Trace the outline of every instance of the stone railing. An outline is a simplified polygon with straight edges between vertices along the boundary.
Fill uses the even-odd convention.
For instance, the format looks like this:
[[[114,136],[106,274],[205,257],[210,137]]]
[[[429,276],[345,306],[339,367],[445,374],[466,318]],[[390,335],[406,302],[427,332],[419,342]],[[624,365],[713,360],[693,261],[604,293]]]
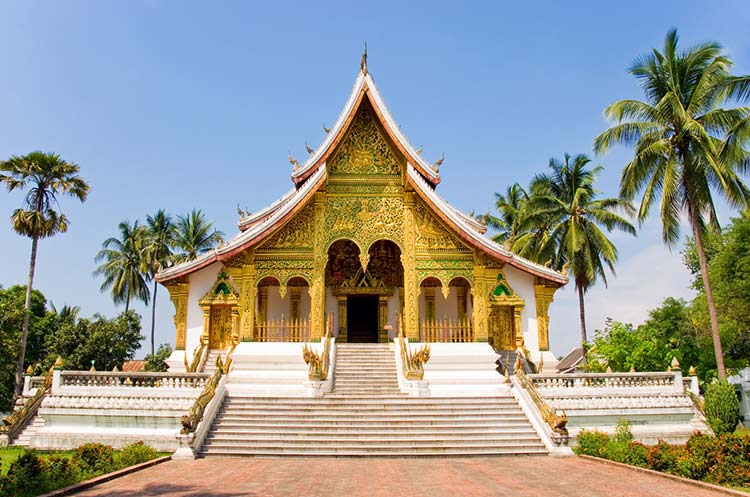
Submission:
[[[586,373],[564,374],[533,374],[528,376],[529,380],[536,388],[553,389],[597,388],[605,389],[610,388],[632,388],[636,387],[653,388],[670,388],[683,391],[681,374],[677,372],[657,372],[645,373],[628,373]]]
[[[568,420],[567,416],[565,412],[558,414],[556,410],[547,403],[537,389],[533,380],[530,376],[525,373],[521,358],[519,354],[514,369],[514,375],[517,380],[519,385],[524,389],[534,404],[544,422],[546,423],[551,431],[551,437],[556,445],[567,445],[569,438],[569,434],[566,427]]]
[[[22,405],[7,416],[2,418],[2,425],[0,425],[0,447],[5,447],[12,441],[14,436],[21,430],[36,412],[52,385],[53,373],[54,369],[50,368],[49,372],[43,379],[42,385],[38,386],[34,394],[26,399]]]
[[[186,373],[132,372],[60,371],[59,376],[59,382],[53,386],[53,392],[59,387],[120,387],[141,388],[145,387],[152,388],[185,389],[203,388],[211,376],[206,373]]]

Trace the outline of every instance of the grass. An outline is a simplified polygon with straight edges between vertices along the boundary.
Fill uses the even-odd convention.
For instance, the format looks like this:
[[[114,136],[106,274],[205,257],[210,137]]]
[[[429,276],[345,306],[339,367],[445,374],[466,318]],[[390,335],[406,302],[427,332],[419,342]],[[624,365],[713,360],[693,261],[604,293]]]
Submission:
[[[0,448],[0,474],[6,474],[10,466],[23,452],[25,448],[19,447],[8,447],[4,448]],[[68,458],[72,457],[73,451],[37,451],[37,453],[42,459],[52,455],[56,455]]]

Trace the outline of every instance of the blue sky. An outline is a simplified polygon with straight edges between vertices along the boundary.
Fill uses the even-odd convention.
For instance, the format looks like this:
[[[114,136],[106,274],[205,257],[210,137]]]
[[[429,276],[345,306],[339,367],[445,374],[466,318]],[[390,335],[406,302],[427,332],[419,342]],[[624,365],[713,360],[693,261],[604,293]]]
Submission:
[[[64,1],[0,1],[4,37],[0,49],[0,158],[36,150],[53,151],[78,164],[93,190],[87,203],[61,202],[72,223],[69,232],[41,243],[35,285],[57,305],[80,305],[84,314],[116,312],[108,295],[98,292],[100,282],[92,277],[93,258],[105,238],[115,235],[118,221],[140,219],[162,207],[175,214],[199,207],[228,235],[236,233],[236,203],[255,211],[290,189],[288,151],[302,160],[305,140],[314,148],[324,137],[322,126],[336,120],[356,76],[363,44],[368,43],[370,69],[393,115],[411,140],[430,161],[445,153],[439,194],[463,210],[485,211],[493,204],[493,193],[516,181],[523,183],[545,168],[550,156],[591,152],[593,138],[606,127],[601,110],[615,99],[641,97],[637,83],[626,71],[635,57],[661,44],[669,27],[678,27],[683,47],[705,40],[719,40],[736,63],[736,73],[750,73],[750,3],[745,1],[517,2],[458,3],[418,2],[310,2]],[[689,279],[678,254],[661,246],[659,225],[649,221],[636,239],[615,234],[620,250],[618,277],[589,293],[589,328],[601,328],[605,317],[638,322],[666,296],[690,296]],[[2,192],[0,196],[0,283],[5,287],[25,281],[30,241],[13,234],[7,220],[21,196]],[[551,348],[563,355],[578,339],[577,305],[572,286],[559,293],[552,307]],[[606,166],[599,185],[606,195],[616,194],[619,171],[630,155],[626,149],[595,159]],[[173,309],[162,288],[158,304],[157,343],[174,341]]]

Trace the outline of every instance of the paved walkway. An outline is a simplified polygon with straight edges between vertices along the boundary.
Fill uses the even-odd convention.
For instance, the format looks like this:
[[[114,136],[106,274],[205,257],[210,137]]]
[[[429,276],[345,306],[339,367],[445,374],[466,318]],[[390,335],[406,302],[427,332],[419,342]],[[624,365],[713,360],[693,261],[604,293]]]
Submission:
[[[245,496],[320,496],[330,497],[385,496],[389,497],[428,496],[538,496],[652,496],[665,497],[690,496],[697,497],[717,495],[713,492],[690,485],[593,461],[576,458],[528,457],[437,458],[239,458],[233,459],[211,458],[192,461],[169,461],[95,487],[77,495],[118,497],[131,496],[211,496],[222,497]]]

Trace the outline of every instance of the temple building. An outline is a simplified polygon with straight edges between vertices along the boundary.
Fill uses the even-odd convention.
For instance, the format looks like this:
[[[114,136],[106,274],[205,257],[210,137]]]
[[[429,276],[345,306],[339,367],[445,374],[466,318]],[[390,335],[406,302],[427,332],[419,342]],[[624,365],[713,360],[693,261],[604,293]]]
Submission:
[[[549,307],[555,291],[569,281],[566,275],[520,257],[485,236],[486,227],[471,216],[457,210],[437,194],[440,160],[431,165],[407,140],[389,112],[367,68],[365,55],[349,99],[321,145],[302,164],[291,158],[293,188],[276,202],[239,220],[237,236],[195,260],[166,269],[156,279],[168,288],[175,309],[176,349],[188,357],[203,342],[211,349],[222,349],[234,342],[318,342],[331,322],[337,342],[385,342],[400,328],[412,342],[487,342],[497,351],[512,350],[522,345],[537,359],[544,354],[546,364],[554,365],[555,359],[549,352]]]

